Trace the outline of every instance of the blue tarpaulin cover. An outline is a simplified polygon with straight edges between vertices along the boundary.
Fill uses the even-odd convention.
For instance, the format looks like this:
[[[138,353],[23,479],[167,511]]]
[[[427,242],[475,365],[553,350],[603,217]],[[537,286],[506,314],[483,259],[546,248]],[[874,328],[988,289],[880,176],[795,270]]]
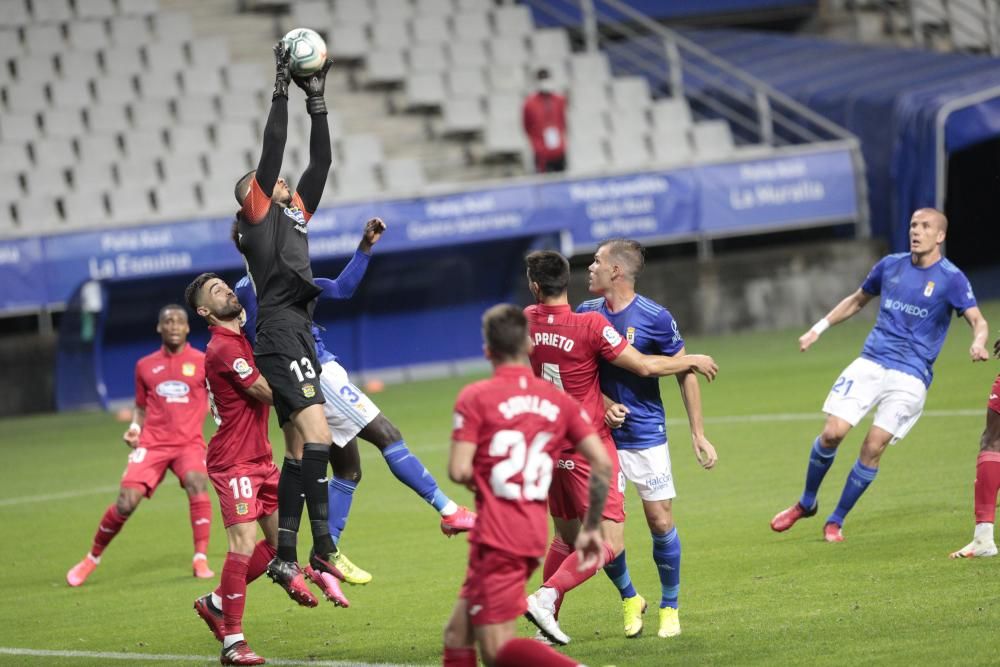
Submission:
[[[952,103],[966,102],[946,118],[944,148],[949,153],[1000,135],[1000,59],[978,55],[933,53],[928,51],[864,46],[825,39],[736,30],[685,30],[683,35],[859,136],[866,161],[872,233],[886,238],[894,252],[906,250],[908,221],[913,209],[936,204],[937,113]],[[995,95],[979,100],[966,99],[995,88]]]

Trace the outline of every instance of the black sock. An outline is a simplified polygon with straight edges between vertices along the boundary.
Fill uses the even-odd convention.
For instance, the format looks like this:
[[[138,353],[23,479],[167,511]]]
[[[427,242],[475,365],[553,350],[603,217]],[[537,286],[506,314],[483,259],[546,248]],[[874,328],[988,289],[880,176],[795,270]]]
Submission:
[[[327,471],[330,444],[305,443],[303,448],[302,471],[303,486],[316,553],[323,556],[337,550],[329,534],[328,517],[328,498]]]
[[[304,505],[302,467],[302,462],[286,457],[282,467],[278,485],[279,517],[279,524],[277,557],[286,561],[297,562],[297,534]]]

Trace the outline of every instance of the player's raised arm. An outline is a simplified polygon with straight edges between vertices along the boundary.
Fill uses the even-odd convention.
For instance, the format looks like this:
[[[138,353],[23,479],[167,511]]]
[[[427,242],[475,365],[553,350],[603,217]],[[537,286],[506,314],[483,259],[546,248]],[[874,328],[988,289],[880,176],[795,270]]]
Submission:
[[[307,220],[318,207],[332,162],[331,144],[327,116],[327,109],[324,96],[325,92],[325,78],[333,61],[329,59],[323,67],[314,73],[299,77],[294,77],[294,82],[306,93],[306,106],[311,120],[310,143],[310,161],[300,179],[297,190]]]
[[[978,307],[969,307],[961,314],[973,330],[973,340],[969,352],[971,358],[973,362],[980,361],[985,361],[989,359],[989,353],[985,347],[988,335],[988,324]],[[1000,343],[999,339],[994,347],[995,351]]]
[[[703,375],[710,381],[714,379],[718,372],[718,367],[713,358],[707,355],[693,354],[687,354],[683,356],[670,357],[659,355],[644,355],[629,344],[611,363],[642,377],[660,377],[694,371]]]
[[[347,299],[351,298],[359,285],[367,269],[372,248],[387,228],[385,224],[380,218],[372,218],[366,224],[365,230],[357,251],[336,279],[314,278],[315,284],[322,289],[320,298],[332,300]]]
[[[261,191],[268,201],[268,206],[275,185],[279,177],[287,136],[288,113],[287,109],[288,95],[288,85],[291,79],[289,60],[289,54],[283,42],[279,42],[274,47],[276,74],[271,106],[264,130],[261,154],[255,174],[255,179]],[[247,219],[258,218],[253,216]]]
[[[839,302],[827,315],[812,326],[809,331],[799,337],[800,351],[804,352],[814,343],[825,330],[832,326],[848,319],[861,310],[878,292],[868,292],[863,286]],[[868,285],[871,279],[871,274],[865,284]]]

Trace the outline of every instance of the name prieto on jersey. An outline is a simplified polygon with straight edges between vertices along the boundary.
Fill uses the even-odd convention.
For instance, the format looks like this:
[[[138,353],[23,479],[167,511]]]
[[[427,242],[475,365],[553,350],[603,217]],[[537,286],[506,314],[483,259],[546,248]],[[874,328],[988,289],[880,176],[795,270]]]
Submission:
[[[575,344],[574,340],[559,334],[551,333],[536,332],[534,335],[534,344],[540,346],[546,346],[555,347],[569,353],[573,348]]]
[[[517,416],[527,413],[537,414],[551,422],[557,421],[560,411],[559,407],[548,400],[532,395],[512,396],[498,405],[498,409],[505,418],[509,420]]]

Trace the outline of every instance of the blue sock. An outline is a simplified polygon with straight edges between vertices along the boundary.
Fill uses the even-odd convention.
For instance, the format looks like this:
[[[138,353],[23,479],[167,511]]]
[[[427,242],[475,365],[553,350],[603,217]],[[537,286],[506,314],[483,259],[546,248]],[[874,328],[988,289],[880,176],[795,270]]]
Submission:
[[[835,523],[842,526],[845,518],[872,481],[873,481],[879,469],[866,466],[857,460],[847,478],[840,500],[835,510],[827,519],[827,523]]]
[[[807,471],[805,488],[799,502],[801,506],[807,509],[813,508],[816,503],[816,496],[820,486],[836,455],[837,449],[829,449],[821,446],[819,436],[814,441],[810,455]]]
[[[616,558],[604,567],[604,571],[618,590],[622,599],[634,597],[636,594],[628,569],[626,561],[625,551],[623,550]]]
[[[332,477],[328,484],[328,524],[330,535],[335,544],[339,543],[339,539],[344,529],[351,506],[354,492],[358,483],[348,480]]]
[[[681,552],[681,544],[675,527],[665,534],[651,533],[653,541],[653,559],[657,567],[661,584],[662,595],[660,608],[670,607],[678,608]]]
[[[439,488],[434,478],[419,460],[408,450],[405,441],[401,440],[390,445],[383,450],[382,454],[395,477],[410,488],[438,511],[442,510],[450,500]]]

